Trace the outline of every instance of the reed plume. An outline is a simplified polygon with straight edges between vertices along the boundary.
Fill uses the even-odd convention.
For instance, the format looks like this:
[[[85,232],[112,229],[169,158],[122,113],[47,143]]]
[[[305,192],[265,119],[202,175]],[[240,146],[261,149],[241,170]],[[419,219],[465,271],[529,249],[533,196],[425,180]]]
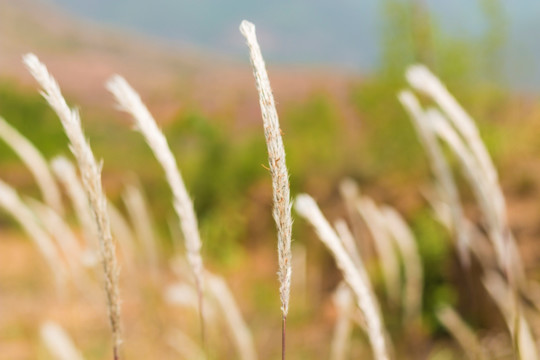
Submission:
[[[204,343],[204,322],[203,299],[204,277],[204,268],[201,253],[202,246],[194,207],[184,183],[175,158],[164,136],[153,117],[136,92],[122,77],[116,75],[107,82],[107,88],[116,98],[119,108],[132,116],[136,124],[136,129],[142,134],[164,171],[167,180],[173,194],[174,208],[179,219],[185,242],[188,263],[190,264],[195,280],[199,298],[199,310],[201,322],[201,335]]]
[[[257,39],[254,24],[244,20],[240,26],[240,31],[246,39],[250,54],[250,58],[258,92],[269,161],[269,167],[272,179],[273,193],[273,216],[277,226],[278,236],[278,258],[279,266],[278,277],[280,284],[280,296],[283,319],[282,333],[282,358],[285,359],[285,340],[286,320],[288,312],[292,269],[291,241],[292,223],[289,177],[285,159],[285,152],[275,103],[265,65]]]
[[[28,54],[23,57],[25,65],[42,88],[42,94],[58,116],[70,143],[70,148],[77,161],[82,180],[94,217],[98,232],[99,243],[102,265],[104,270],[105,286],[109,319],[113,337],[113,350],[114,360],[119,359],[119,354],[121,342],[120,305],[118,280],[119,272],[115,251],[115,245],[112,237],[107,210],[107,200],[102,189],[101,178],[101,166],[95,159],[90,146],[85,137],[78,112],[74,109],[70,109],[65,100],[56,81],[49,73],[45,65],[33,54]]]

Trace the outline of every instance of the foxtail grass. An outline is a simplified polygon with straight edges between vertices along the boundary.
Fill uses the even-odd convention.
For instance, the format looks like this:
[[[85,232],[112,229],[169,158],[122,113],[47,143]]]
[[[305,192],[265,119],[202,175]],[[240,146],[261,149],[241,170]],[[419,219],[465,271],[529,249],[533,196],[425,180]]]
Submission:
[[[289,175],[286,165],[284,148],[278,116],[266,68],[257,39],[254,25],[244,19],[240,26],[240,31],[245,38],[250,52],[250,58],[258,92],[268,153],[269,167],[272,179],[273,193],[273,216],[277,226],[278,236],[278,258],[279,266],[278,277],[280,285],[280,295],[282,315],[282,359],[285,359],[286,343],[286,321],[288,312],[292,269],[291,236],[292,230],[291,202],[290,198]]]
[[[103,191],[101,181],[101,165],[96,161],[90,146],[85,137],[78,112],[68,106],[55,79],[49,73],[45,65],[33,54],[26,54],[23,59],[25,64],[30,72],[42,88],[42,94],[59,118],[70,143],[70,148],[77,161],[82,180],[94,217],[98,233],[102,265],[104,270],[105,286],[109,318],[113,339],[113,355],[115,360],[120,358],[121,335],[119,290],[118,281],[119,271],[115,251],[115,245],[111,232],[107,210],[107,200]]]

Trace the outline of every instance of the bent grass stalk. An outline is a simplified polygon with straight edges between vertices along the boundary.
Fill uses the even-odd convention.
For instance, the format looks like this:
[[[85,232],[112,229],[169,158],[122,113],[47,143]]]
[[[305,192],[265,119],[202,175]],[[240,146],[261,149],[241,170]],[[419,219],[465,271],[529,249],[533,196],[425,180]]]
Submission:
[[[158,127],[153,117],[136,92],[122,77],[116,75],[107,82],[107,88],[115,97],[121,110],[130,114],[135,121],[137,130],[142,134],[164,171],[167,180],[173,194],[174,208],[177,214],[184,237],[187,254],[187,259],[194,275],[199,298],[199,311],[201,326],[201,335],[203,343],[205,338],[203,305],[204,269],[201,253],[202,245],[193,204],[190,198],[173,154],[164,135]]]
[[[78,111],[70,109],[62,95],[58,84],[38,58],[32,54],[27,54],[23,58],[25,64],[30,72],[43,89],[42,94],[58,116],[61,122],[70,143],[70,148],[77,161],[82,180],[94,217],[97,226],[102,265],[104,270],[105,286],[109,318],[113,339],[113,355],[115,360],[120,358],[119,352],[121,343],[120,306],[118,279],[119,271],[115,251],[115,245],[112,237],[107,210],[107,200],[102,189],[101,178],[101,166],[96,161],[82,129]]]
[[[276,108],[266,68],[257,39],[254,24],[244,20],[240,26],[240,31],[246,39],[250,54],[250,58],[258,92],[268,153],[270,174],[272,178],[273,194],[273,216],[276,223],[278,235],[278,258],[279,266],[278,277],[280,284],[280,295],[282,315],[282,359],[285,359],[286,342],[285,344],[286,325],[289,303],[292,268],[291,239],[292,223],[289,178],[285,160],[285,152]]]
[[[309,195],[301,194],[296,197],[295,206],[296,211],[300,215],[312,225],[320,239],[330,251],[343,275],[346,282],[354,293],[356,298],[357,305],[362,312],[366,321],[368,337],[376,360],[389,360],[388,345],[384,329],[378,304],[371,290],[371,287],[349,256],[338,236],[323,215],[314,200]],[[365,273],[365,268],[361,270]]]
[[[450,168],[439,145],[435,132],[419,102],[412,92],[408,91],[401,91],[398,96],[399,100],[404,107],[412,121],[421,143],[428,157],[431,169],[438,185],[441,189],[443,200],[448,205],[452,223],[451,230],[456,238],[458,252],[462,263],[467,266],[470,264],[470,235],[465,231],[463,210],[460,199],[458,190]]]

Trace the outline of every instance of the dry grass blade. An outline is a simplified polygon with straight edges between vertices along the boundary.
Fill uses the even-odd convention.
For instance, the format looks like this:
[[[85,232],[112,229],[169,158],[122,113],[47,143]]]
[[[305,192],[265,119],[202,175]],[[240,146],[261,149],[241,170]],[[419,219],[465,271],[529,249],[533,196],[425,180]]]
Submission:
[[[436,110],[432,109],[427,113],[438,136],[447,143],[456,156],[471,187],[484,216],[488,229],[489,236],[496,251],[499,263],[503,269],[510,269],[508,246],[509,237],[508,237],[504,220],[499,217],[493,202],[495,198],[493,191],[493,187],[489,186],[485,177],[479,169],[477,162],[466,145],[441,113]]]
[[[374,201],[367,197],[361,197],[357,203],[357,210],[361,215],[372,237],[380,260],[379,262],[383,273],[387,295],[393,304],[398,304],[400,300],[400,274],[399,261],[383,217]]]
[[[401,91],[398,98],[409,114],[417,133],[429,159],[430,165],[441,191],[442,200],[448,205],[452,221],[451,231],[455,234],[457,241],[457,246],[461,262],[467,266],[470,264],[469,245],[470,242],[469,235],[465,230],[464,221],[464,216],[458,190],[453,177],[451,170],[437,141],[436,135],[417,98],[409,91]]]
[[[150,213],[148,210],[147,203],[140,186],[132,185],[127,185],[122,196],[131,221],[131,223],[139,240],[142,244],[144,249],[145,255],[149,262],[152,269],[156,271],[159,262],[157,244],[154,232]]]
[[[199,296],[202,338],[204,342],[203,288],[204,270],[201,252],[202,245],[193,204],[189,196],[175,159],[165,137],[157,125],[154,119],[138,95],[131,87],[126,80],[119,76],[114,76],[107,84],[107,88],[115,97],[121,110],[130,114],[135,121],[137,130],[141,133],[164,170],[166,178],[173,194],[174,205],[184,237],[187,254],[187,259],[194,275]]]
[[[411,230],[404,219],[395,209],[388,206],[382,206],[381,212],[385,219],[386,226],[395,241],[403,259],[405,274],[405,285],[403,302],[405,310],[404,315],[406,321],[410,321],[416,319],[421,315],[422,307],[423,277],[422,262],[415,238]]]
[[[334,329],[334,333],[331,346],[330,360],[345,360],[350,346],[350,338],[353,327],[352,320],[352,315],[354,307],[354,303],[353,294],[346,284],[341,283],[334,293],[333,300],[337,313],[337,320]]]
[[[539,358],[536,343],[527,320],[523,314],[523,310],[521,304],[517,299],[513,290],[508,286],[500,275],[494,272],[488,272],[485,276],[483,282],[485,287],[490,295],[501,311],[514,341],[515,348],[519,359],[524,360],[538,360]]]
[[[122,265],[126,265],[132,270],[135,265],[135,261],[134,256],[135,252],[134,241],[135,237],[133,231],[121,212],[109,201],[108,203],[108,207],[111,224],[111,230],[120,247],[121,254],[123,261]]]
[[[388,346],[378,304],[371,290],[371,288],[353,262],[343,246],[341,241],[321,212],[316,203],[309,195],[302,194],[297,196],[295,203],[295,210],[310,223],[315,229],[320,239],[330,251],[342,273],[346,282],[354,293],[356,298],[356,302],[363,314],[366,320],[368,336],[373,350],[375,359],[380,360],[389,360]]]
[[[115,245],[112,238],[107,209],[107,200],[102,189],[101,178],[101,167],[97,162],[88,143],[85,138],[77,111],[70,109],[62,95],[59,87],[54,78],[49,74],[47,69],[34,54],[26,54],[24,58],[24,62],[31,73],[43,89],[42,94],[59,117],[70,144],[70,148],[77,161],[85,190],[97,225],[102,263],[105,277],[105,286],[110,325],[112,330],[114,347],[113,348],[114,358],[118,360],[121,341],[120,316],[120,306],[118,280],[119,271],[115,251]]]
[[[450,93],[441,81],[423,65],[415,65],[408,68],[406,72],[406,77],[410,85],[414,88],[432,97],[446,114],[447,114],[454,125],[470,145],[475,158],[477,159],[482,170],[488,177],[490,184],[493,185],[497,183],[497,174],[490,157],[480,137],[477,127],[472,119]]]
[[[480,342],[472,330],[464,321],[454,309],[447,305],[446,307],[442,308],[437,311],[437,317],[443,325],[452,335],[463,349],[468,358],[472,360],[487,360],[486,354],[485,354]]]
[[[83,357],[63,328],[57,324],[52,322],[46,322],[41,326],[40,335],[52,356],[57,360],[83,360]]]
[[[250,57],[259,97],[259,101],[263,120],[264,132],[267,146],[270,172],[272,177],[273,193],[273,216],[277,226],[278,236],[278,255],[279,269],[278,274],[280,285],[280,298],[284,325],[287,316],[289,303],[292,268],[291,239],[292,225],[291,206],[289,182],[289,177],[285,159],[285,153],[278,116],[266,68],[256,36],[255,27],[252,23],[243,20],[239,29],[246,39],[250,52]]]
[[[207,273],[208,286],[226,321],[238,351],[239,359],[244,360],[256,360],[257,358],[254,342],[250,331],[242,316],[238,306],[231,291],[224,280],[220,277],[212,274]]]
[[[7,184],[0,180],[0,207],[14,218],[21,225],[24,230],[34,241],[53,273],[59,289],[61,289],[66,280],[66,270],[65,265],[60,256],[54,242],[38,223],[34,213],[23,203],[15,190]]]
[[[0,117],[0,136],[15,152],[21,159],[27,167],[33,176],[40,190],[44,200],[48,205],[60,214],[63,214],[63,206],[60,191],[49,168],[46,160],[36,147],[27,139],[22,135],[6,121]]]

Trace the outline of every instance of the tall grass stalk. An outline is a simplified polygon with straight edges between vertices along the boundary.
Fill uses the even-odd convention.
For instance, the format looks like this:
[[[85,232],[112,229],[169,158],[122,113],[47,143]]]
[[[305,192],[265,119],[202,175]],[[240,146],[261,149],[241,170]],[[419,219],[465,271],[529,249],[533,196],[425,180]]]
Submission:
[[[487,360],[487,357],[481,344],[475,333],[473,331],[453,308],[449,306],[445,306],[437,311],[436,316],[441,323],[457,341],[464,351],[467,356],[470,360]]]
[[[387,296],[393,304],[399,304],[400,298],[400,275],[399,260],[384,219],[374,201],[370,198],[363,196],[357,202],[357,211],[361,214],[374,242],[377,253],[384,278]]]
[[[514,290],[510,288],[502,277],[498,274],[494,272],[488,272],[484,277],[483,282],[486,289],[500,310],[507,324],[509,331],[512,336],[517,357],[522,360],[539,360],[537,346],[535,340],[527,320],[523,313],[522,307],[514,293]]]
[[[59,117],[70,143],[70,148],[77,161],[83,184],[89,200],[97,227],[100,247],[101,257],[105,278],[105,287],[109,317],[113,338],[113,350],[114,360],[119,359],[119,354],[121,342],[120,305],[118,279],[119,271],[115,251],[115,245],[112,237],[107,210],[107,200],[102,189],[101,178],[101,165],[96,161],[82,129],[78,112],[70,109],[62,95],[59,87],[55,80],[49,73],[47,69],[34,54],[26,54],[23,59],[28,69],[43,89],[42,94]]]
[[[136,185],[127,185],[123,193],[122,197],[130,218],[132,226],[139,241],[141,242],[144,249],[145,256],[148,260],[153,271],[156,271],[159,262],[157,244],[154,232],[150,213],[148,209],[146,200],[143,194],[141,187]]]
[[[123,260],[122,265],[129,268],[129,270],[133,270],[135,265],[135,249],[134,242],[135,236],[132,229],[122,213],[114,205],[110,200],[108,203],[108,211],[111,223],[111,230],[120,247],[121,255]]]
[[[225,319],[238,352],[238,358],[242,360],[256,360],[257,356],[252,335],[243,318],[240,310],[231,291],[223,278],[213,274],[207,273],[208,286],[216,303],[220,309]]]
[[[138,95],[127,82],[126,80],[119,76],[115,76],[107,82],[107,89],[114,95],[121,110],[131,114],[136,124],[136,128],[143,136],[160,164],[164,170],[166,178],[173,194],[174,205],[184,237],[188,261],[194,275],[199,298],[199,311],[201,323],[201,333],[203,344],[205,335],[204,324],[203,298],[204,278],[204,270],[201,252],[202,245],[193,204],[190,198],[173,154],[164,135],[158,127],[156,122]]]
[[[440,147],[434,129],[419,102],[412,92],[408,91],[401,91],[398,96],[399,101],[400,101],[409,115],[429,160],[430,166],[437,182],[436,186],[440,188],[444,203],[448,205],[452,223],[450,229],[453,233],[456,239],[458,252],[461,261],[467,268],[470,263],[470,255],[469,251],[470,241],[470,236],[466,231],[464,224],[464,216],[458,190],[452,174],[452,172]]]
[[[402,257],[405,276],[405,284],[403,300],[404,312],[404,318],[406,322],[418,319],[421,314],[422,308],[423,278],[423,274],[422,261],[414,235],[404,219],[395,209],[389,206],[381,206],[380,210],[385,221],[386,227],[397,245]]]
[[[351,317],[354,307],[354,299],[350,289],[346,284],[341,283],[337,288],[333,295],[333,301],[337,314],[337,319],[334,328],[334,332],[331,345],[330,360],[346,360],[350,345],[350,338],[353,327]]]
[[[21,134],[4,119],[0,116],[0,137],[7,145],[13,149],[27,167],[33,176],[39,188],[45,202],[59,214],[63,214],[63,207],[61,195],[59,188],[48,166],[48,164],[41,152],[26,138]]]
[[[288,313],[292,268],[291,240],[292,224],[289,177],[285,159],[285,153],[278,116],[266,68],[257,39],[254,25],[244,19],[240,26],[240,31],[246,39],[250,54],[250,58],[258,92],[269,161],[269,167],[272,179],[273,193],[273,216],[277,226],[278,236],[278,257],[279,267],[278,276],[280,284],[280,295],[282,315],[282,359],[285,359],[285,348],[286,319]]]
[[[301,194],[296,197],[295,206],[297,213],[307,220],[314,228],[321,240],[330,251],[342,273],[346,282],[354,293],[356,298],[357,305],[362,312],[366,321],[368,335],[374,354],[375,360],[389,360],[389,349],[384,329],[378,304],[371,291],[370,285],[365,281],[365,277],[361,275],[359,271],[343,246],[341,241],[338,236],[323,215],[314,200],[309,195]]]

